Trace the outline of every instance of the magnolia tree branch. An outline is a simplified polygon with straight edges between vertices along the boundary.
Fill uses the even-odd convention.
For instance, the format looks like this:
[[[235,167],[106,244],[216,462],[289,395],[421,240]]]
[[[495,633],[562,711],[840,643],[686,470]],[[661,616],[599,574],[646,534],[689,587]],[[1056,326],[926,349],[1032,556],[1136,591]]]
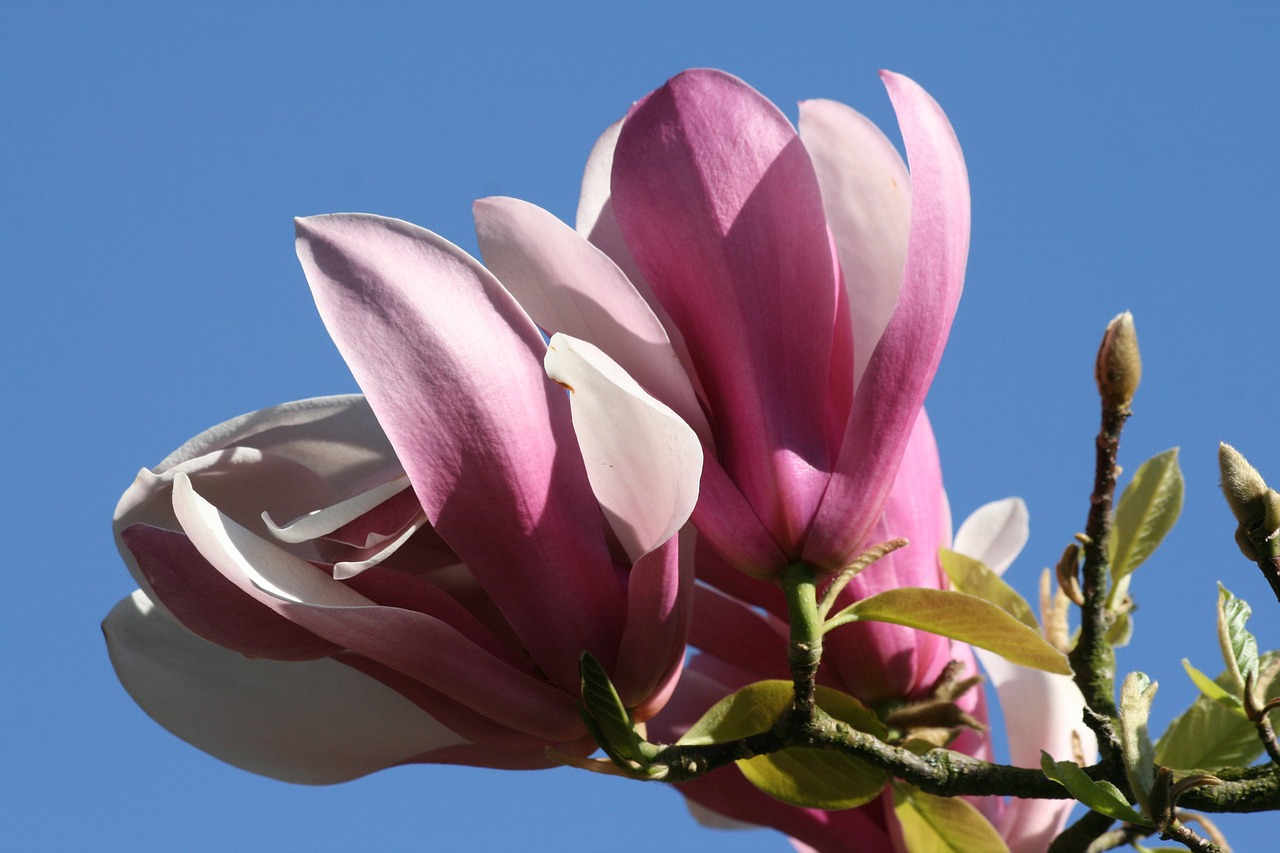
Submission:
[[[1090,709],[1100,716],[1114,718],[1117,712],[1114,696],[1115,657],[1113,648],[1106,636],[1114,618],[1107,608],[1109,569],[1107,541],[1111,531],[1111,511],[1118,474],[1117,457],[1121,432],[1130,412],[1128,403],[1116,405],[1104,399],[1102,411],[1102,425],[1096,441],[1095,472],[1094,484],[1086,527],[1082,573],[1082,588],[1084,603],[1081,609],[1081,628],[1079,640],[1069,656],[1076,680]],[[1108,754],[1107,747],[1100,744],[1105,758]]]

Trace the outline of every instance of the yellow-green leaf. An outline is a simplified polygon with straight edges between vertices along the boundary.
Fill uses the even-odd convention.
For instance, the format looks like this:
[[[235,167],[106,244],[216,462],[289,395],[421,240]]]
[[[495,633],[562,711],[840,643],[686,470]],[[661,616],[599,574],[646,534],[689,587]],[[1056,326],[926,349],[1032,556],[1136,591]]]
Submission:
[[[793,688],[790,682],[779,680],[769,680],[751,684],[719,701],[678,740],[679,745],[704,745],[729,741],[767,731],[792,702]]]
[[[957,797],[939,797],[922,792],[909,785],[894,783],[892,787],[895,816],[900,824],[906,848],[914,853],[1008,853],[1009,848],[1000,834],[979,811],[966,801]]]
[[[1113,580],[1118,580],[1132,572],[1153,553],[1177,521],[1182,507],[1184,491],[1183,477],[1178,464],[1178,448],[1172,448],[1149,459],[1140,466],[1123,492],[1117,506],[1111,540],[1111,569]]]
[[[1135,810],[1112,784],[1104,782],[1097,782],[1090,778],[1080,766],[1070,761],[1056,761],[1046,752],[1042,752],[1041,767],[1046,777],[1062,785],[1077,800],[1095,811],[1112,818],[1145,826],[1153,825]]]
[[[1156,744],[1156,761],[1161,765],[1179,769],[1215,771],[1223,767],[1249,765],[1261,755],[1263,748],[1254,726],[1219,703],[1202,695],[1169,725]],[[1280,697],[1280,653],[1270,652],[1260,657],[1258,693],[1267,701]],[[1214,682],[1224,693],[1235,684],[1230,673],[1224,671]]]
[[[902,625],[955,639],[999,654],[1014,663],[1067,676],[1072,673],[1065,655],[1044,640],[1040,633],[1024,624],[994,604],[966,593],[923,588],[899,588],[888,590],[849,606],[828,621],[826,630],[850,621],[879,621]]]
[[[948,549],[940,549],[941,564],[956,590],[978,597],[997,606],[1034,630],[1040,629],[1029,603],[996,573],[980,561]]]
[[[792,748],[783,751],[736,762],[745,777],[761,790],[777,799],[797,806],[828,809],[844,809],[862,805],[878,796],[886,781],[884,773],[859,760],[831,750]],[[789,681],[773,680],[752,684],[718,702],[678,742],[683,745],[699,745],[724,742],[767,731],[792,702],[794,689]],[[882,738],[888,733],[876,715],[853,697],[828,688],[818,687],[815,693],[817,705],[825,712],[859,730]]]
[[[1233,595],[1219,582],[1218,615],[1218,632],[1220,645],[1224,660],[1236,686],[1236,695],[1243,696],[1246,684],[1251,679],[1256,681],[1258,674],[1258,646],[1255,638],[1247,628],[1246,623],[1252,613],[1250,605],[1245,601]]]
[[[1203,696],[1222,705],[1232,712],[1244,719],[1248,719],[1240,699],[1230,693],[1216,682],[1192,665],[1189,660],[1184,658],[1182,664],[1189,677]]]
[[[1119,730],[1126,773],[1135,795],[1145,808],[1148,804],[1148,796],[1154,784],[1154,748],[1148,733],[1148,722],[1151,708],[1158,685],[1142,672],[1130,672],[1124,680],[1121,689],[1119,721]]]

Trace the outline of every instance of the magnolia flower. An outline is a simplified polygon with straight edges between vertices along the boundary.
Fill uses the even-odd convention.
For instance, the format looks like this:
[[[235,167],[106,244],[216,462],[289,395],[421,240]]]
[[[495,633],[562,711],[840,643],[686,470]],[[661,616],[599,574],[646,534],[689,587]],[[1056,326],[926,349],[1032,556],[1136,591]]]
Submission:
[[[315,399],[254,413],[209,430],[139,477],[117,507],[115,527],[122,554],[140,586],[103,624],[121,682],[145,710],[177,735],[232,764],[277,778],[312,783],[338,782],[399,763],[431,761],[509,768],[550,767],[547,746],[578,756],[594,750],[577,710],[579,655],[588,650],[605,666],[637,720],[647,719],[665,703],[681,670],[692,589],[691,562],[680,559],[675,537],[696,498],[701,449],[690,429],[589,345],[565,339],[562,352],[550,353],[534,325],[492,276],[452,244],[414,226],[374,217],[338,216],[299,221],[298,249],[321,313],[367,396]],[[569,395],[543,375],[543,356],[578,378]],[[618,417],[628,422],[627,441],[618,441],[608,427]]]
[[[785,651],[786,629],[778,618],[721,593],[699,587],[691,643],[701,649],[686,668],[675,696],[649,729],[674,740],[719,699],[761,678],[787,678],[784,667],[761,666],[758,661],[774,661]],[[722,828],[772,827],[791,836],[797,849],[880,851],[906,853],[888,796],[858,809],[827,811],[789,806],[758,791],[734,768],[724,768],[679,786],[700,822]],[[1083,697],[1071,678],[1011,664],[999,656],[975,649],[1003,707],[1010,762],[1019,766],[1038,767],[1042,749],[1058,760],[1095,760],[1097,740],[1082,722]],[[1020,499],[1012,498],[982,506],[961,525],[954,542],[955,550],[983,561],[1001,574],[1019,553],[1028,535],[1026,507]],[[1012,853],[1042,853],[1063,827],[1075,803],[1071,799],[1050,800],[984,798],[975,802],[1004,838]],[[886,509],[886,517],[895,517],[895,504],[914,488],[904,476],[913,472],[913,457],[927,454],[927,444],[916,431]],[[987,738],[968,731],[949,748],[984,758],[991,757]],[[836,674],[839,654],[828,648],[819,682],[855,693]],[[950,647],[940,652],[964,663],[967,672],[974,672],[970,647],[943,639]],[[974,692],[961,707],[985,720],[982,694]],[[828,634],[827,642],[836,638],[847,626]],[[880,570],[879,563],[863,573],[869,576]]]
[[[798,558],[826,571],[840,570],[870,541],[942,351],[961,290],[969,234],[968,185],[958,143],[942,111],[918,85],[903,76],[883,73],[913,167],[910,174],[885,136],[861,115],[835,102],[801,103],[799,134],[773,105],[740,80],[715,70],[685,71],[643,99],[597,142],[587,165],[575,232],[533,205],[507,198],[483,199],[474,206],[482,258],[547,332],[566,332],[606,350],[624,370],[693,426],[707,452],[694,519],[700,534],[732,567],[769,580]]]

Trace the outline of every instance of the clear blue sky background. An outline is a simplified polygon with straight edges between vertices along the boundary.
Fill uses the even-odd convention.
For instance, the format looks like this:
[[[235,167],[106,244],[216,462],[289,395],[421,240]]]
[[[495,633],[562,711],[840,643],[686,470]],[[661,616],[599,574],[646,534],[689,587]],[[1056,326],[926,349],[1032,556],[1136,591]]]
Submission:
[[[1138,637],[1119,662],[1161,681],[1154,726],[1159,729],[1193,697],[1177,661],[1185,655],[1215,672],[1213,583],[1220,578],[1261,610],[1252,624],[1264,647],[1280,647],[1276,603],[1231,542],[1232,524],[1216,490],[1215,443],[1229,439],[1280,484],[1280,407],[1276,395],[1280,168],[1279,15],[1269,4],[863,4],[711,2],[370,4],[360,11],[327,3],[80,4],[0,2],[0,227],[5,538],[9,543],[0,726],[0,819],[7,848],[18,850],[393,850],[788,849],[776,833],[718,834],[696,827],[672,790],[563,771],[521,774],[438,767],[401,768],[334,789],[307,789],[256,778],[195,751],[150,722],[114,680],[97,624],[132,585],[108,534],[113,504],[134,475],[207,426],[267,404],[356,389],[315,314],[292,248],[292,216],[355,209],[410,219],[473,249],[470,201],[493,193],[523,197],[571,220],[582,164],[595,135],[639,97],[686,66],[719,66],[742,76],[793,115],[797,99],[827,96],[854,105],[897,134],[876,70],[884,66],[917,78],[947,109],[966,152],[973,189],[973,237],[966,292],[929,402],[957,520],[987,500],[1020,493],[1032,509],[1033,539],[1013,575],[1026,593],[1085,519],[1096,417],[1091,375],[1093,351],[1106,320],[1125,308],[1135,313],[1147,370],[1123,451],[1129,471],[1150,454],[1180,444],[1189,489],[1182,523],[1136,581]],[[1238,851],[1268,849],[1280,816],[1224,818]]]

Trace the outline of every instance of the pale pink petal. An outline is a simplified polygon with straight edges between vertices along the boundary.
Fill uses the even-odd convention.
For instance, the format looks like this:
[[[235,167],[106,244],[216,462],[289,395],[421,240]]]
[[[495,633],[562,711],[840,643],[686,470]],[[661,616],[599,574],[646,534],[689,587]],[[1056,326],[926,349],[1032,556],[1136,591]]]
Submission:
[[[955,536],[953,550],[980,561],[999,574],[1003,574],[1023,548],[1029,536],[1029,514],[1022,498],[1012,497],[983,505],[973,512],[961,525]]]
[[[375,566],[379,565],[392,556],[427,524],[425,514],[420,514],[417,520],[408,526],[395,538],[380,543],[372,549],[372,553],[359,559],[349,559],[336,562],[333,567],[333,578],[340,580],[348,580]]]
[[[1086,764],[1096,760],[1096,737],[1082,722],[1083,696],[1071,678],[1015,665],[992,653],[976,648],[979,658],[997,692],[1004,714],[1011,764],[1038,768],[1042,749],[1058,760],[1074,760],[1073,733],[1079,739]],[[1040,853],[1063,827],[1074,804],[1072,800],[1033,800],[1013,798],[1008,803],[998,825],[1013,853]]]
[[[600,347],[652,395],[671,407],[710,445],[710,432],[688,376],[662,326],[647,303],[611,259],[569,227],[539,207],[516,199],[496,197],[478,200],[473,206],[480,249],[485,263],[535,321],[548,335],[562,332]]]
[[[281,526],[275,523],[269,512],[262,512],[263,521],[274,537],[283,542],[295,544],[327,536],[342,527],[369,513],[395,496],[409,489],[410,485],[408,478],[402,475],[390,481],[374,487],[330,506],[314,510]],[[354,543],[357,547],[369,547],[387,539],[387,535],[378,536],[370,533],[364,542]]]
[[[624,121],[620,120],[610,125],[594,143],[585,167],[575,222],[575,230],[614,261],[627,277],[646,297],[650,295],[642,274],[624,240],[618,225],[611,197],[611,179],[615,148]]]
[[[234,766],[285,781],[307,784],[330,784],[349,780],[466,742],[392,690],[331,659],[288,663],[249,658],[199,639],[171,621],[139,591],[119,603],[102,623],[111,659],[121,683],[147,714],[178,737]]]
[[[858,546],[865,542],[887,497],[913,424],[937,368],[962,288],[969,236],[969,189],[963,158],[952,128],[936,102],[915,83],[897,74],[881,73],[897,113],[911,167],[911,229],[903,283],[893,315],[881,338],[858,385],[843,447],[805,547],[804,559],[834,570],[853,557]]]
[[[848,296],[853,328],[855,383],[864,374],[868,361],[892,315],[902,280],[909,235],[911,190],[909,174],[896,149],[875,124],[846,105],[826,100],[809,100],[800,103],[799,133],[813,161],[821,190],[827,220],[834,238]]]
[[[696,501],[704,453],[697,436],[675,412],[648,394],[613,360],[594,345],[563,334],[554,335],[544,357],[547,376],[569,390],[573,422],[591,486],[607,519],[633,563],[668,539],[687,521]]]
[[[599,515],[573,438],[566,396],[543,375],[541,360],[546,348],[536,327],[492,275],[466,253],[434,234],[405,222],[364,215],[346,214],[298,220],[298,252],[325,323],[392,442],[433,527],[480,580],[550,679],[568,690],[577,683],[577,658],[584,648],[611,666],[625,607],[600,531]]]
[[[438,689],[502,725],[553,741],[579,738],[581,725],[569,695],[500,661],[448,624],[430,614],[381,605],[232,522],[193,490],[187,477],[178,476],[174,490],[174,511],[201,554],[246,594],[319,637]]]
[[[611,197],[623,236],[658,298],[682,330],[715,423],[718,455],[766,528],[783,547],[797,550],[825,484],[830,464],[824,417],[838,285],[816,177],[808,156],[790,124],[773,105],[741,81],[721,72],[697,69],[678,76],[637,104],[624,122],[614,155]]]

